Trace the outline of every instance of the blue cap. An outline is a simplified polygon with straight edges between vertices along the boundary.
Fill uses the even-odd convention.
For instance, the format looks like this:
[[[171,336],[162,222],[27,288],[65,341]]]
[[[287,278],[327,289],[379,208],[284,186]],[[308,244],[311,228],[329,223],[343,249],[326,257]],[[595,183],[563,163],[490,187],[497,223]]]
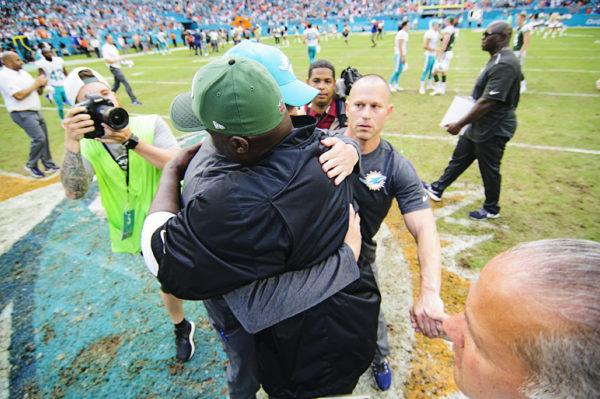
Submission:
[[[311,102],[312,100],[320,91],[297,79],[293,72],[292,66],[287,56],[280,50],[275,47],[247,40],[245,40],[228,50],[223,57],[229,57],[233,56],[252,59],[262,64],[269,72],[275,80],[281,91],[285,103],[294,106],[302,106]]]
[[[430,22],[429,27],[432,28],[434,24],[442,25],[442,20],[437,18],[435,18]]]

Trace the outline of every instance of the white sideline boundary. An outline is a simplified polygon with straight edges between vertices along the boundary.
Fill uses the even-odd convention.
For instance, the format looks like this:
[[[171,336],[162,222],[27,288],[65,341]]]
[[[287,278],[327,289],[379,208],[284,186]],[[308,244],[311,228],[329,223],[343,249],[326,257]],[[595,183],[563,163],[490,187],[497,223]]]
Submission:
[[[562,147],[546,146],[529,144],[512,142],[509,141],[507,145],[512,146],[533,149],[537,149],[553,151],[565,152],[584,153],[582,154],[600,155],[600,150],[590,150],[574,148]],[[438,137],[408,134],[397,133],[391,132],[392,133],[383,132],[382,134],[385,136],[401,137],[415,139],[436,140],[443,141],[456,142],[458,138],[454,137]]]

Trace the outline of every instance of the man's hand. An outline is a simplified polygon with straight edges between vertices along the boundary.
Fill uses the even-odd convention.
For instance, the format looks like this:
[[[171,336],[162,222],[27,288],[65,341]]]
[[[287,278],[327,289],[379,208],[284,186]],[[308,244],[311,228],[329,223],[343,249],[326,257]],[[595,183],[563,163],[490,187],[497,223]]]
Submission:
[[[359,157],[356,149],[353,145],[344,143],[340,138],[329,137],[320,141],[322,145],[331,148],[319,157],[319,161],[322,165],[322,168],[329,178],[335,178],[335,185],[341,184],[346,177],[352,173],[354,166],[358,161]]]
[[[457,135],[459,133],[463,126],[457,123],[451,123],[447,125],[445,125],[447,132],[453,135]]]
[[[346,243],[352,250],[357,261],[359,257],[361,248],[362,237],[360,231],[360,217],[357,212],[355,212],[352,204],[350,204],[349,211],[349,221],[348,230],[344,239],[344,243]]]
[[[104,136],[95,138],[95,140],[105,143],[117,143],[122,144],[126,141],[131,137],[131,132],[128,126],[121,130],[114,130],[106,124],[102,122],[102,126],[104,127]]]
[[[442,324],[443,320],[447,317],[444,313],[444,305],[439,295],[433,291],[422,290],[420,295],[410,310],[410,314],[411,324],[415,331],[421,333],[430,338],[442,337],[445,335]]]
[[[204,139],[199,143],[195,144],[185,148],[179,151],[175,157],[173,158],[165,165],[164,170],[170,169],[170,170],[174,171],[179,178],[180,182],[182,180],[185,174],[187,167],[202,145],[204,141]]]
[[[69,142],[79,142],[84,136],[84,134],[92,132],[95,130],[94,126],[94,122],[91,118],[90,115],[85,113],[86,109],[85,107],[74,107],[69,109],[66,114],[62,124],[65,130],[65,143],[68,147]]]
[[[34,80],[34,84],[36,89],[42,87],[43,87],[47,84],[48,80],[46,76],[44,75],[38,75]]]

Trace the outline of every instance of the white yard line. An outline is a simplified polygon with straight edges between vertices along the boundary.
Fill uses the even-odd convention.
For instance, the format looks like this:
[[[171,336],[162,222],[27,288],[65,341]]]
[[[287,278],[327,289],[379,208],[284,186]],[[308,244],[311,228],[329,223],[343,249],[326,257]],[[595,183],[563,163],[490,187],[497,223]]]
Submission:
[[[510,142],[506,145],[532,149],[537,149],[553,151],[566,152],[584,153],[585,154],[600,155],[600,150],[590,150],[564,147],[546,146],[529,144]],[[454,142],[458,141],[456,137],[439,137],[418,135],[410,134],[392,133],[388,133],[384,132],[383,135],[416,139],[437,140]]]

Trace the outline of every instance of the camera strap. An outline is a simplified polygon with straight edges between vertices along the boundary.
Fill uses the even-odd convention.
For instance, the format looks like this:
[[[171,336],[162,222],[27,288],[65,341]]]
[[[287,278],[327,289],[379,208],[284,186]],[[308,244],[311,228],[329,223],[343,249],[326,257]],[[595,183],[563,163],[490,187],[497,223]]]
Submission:
[[[125,149],[125,167],[124,169],[122,165],[107,145],[106,143],[102,143],[104,147],[111,157],[120,168],[125,171],[126,175],[126,184],[128,190],[129,182],[129,150]]]
[[[133,209],[129,199],[129,150],[125,148],[125,168],[123,168],[122,163],[115,156],[106,143],[102,143],[104,147],[121,170],[124,170],[126,175],[125,174],[127,193],[127,201],[123,205],[122,213],[123,215],[123,220],[121,230],[121,240],[124,240],[132,236],[134,227],[135,215],[135,210]]]

